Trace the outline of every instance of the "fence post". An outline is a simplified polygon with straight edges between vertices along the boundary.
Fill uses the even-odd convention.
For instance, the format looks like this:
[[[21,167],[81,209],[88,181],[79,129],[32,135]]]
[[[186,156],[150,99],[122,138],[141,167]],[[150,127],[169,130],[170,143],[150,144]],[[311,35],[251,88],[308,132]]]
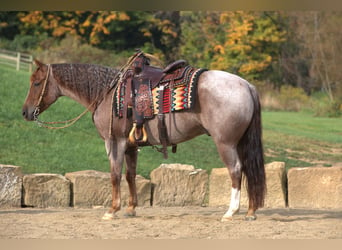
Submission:
[[[29,57],[29,71],[31,74],[32,70],[33,57],[31,54]]]
[[[19,51],[17,54],[17,59],[16,70],[19,71],[20,69],[20,59],[21,55]]]

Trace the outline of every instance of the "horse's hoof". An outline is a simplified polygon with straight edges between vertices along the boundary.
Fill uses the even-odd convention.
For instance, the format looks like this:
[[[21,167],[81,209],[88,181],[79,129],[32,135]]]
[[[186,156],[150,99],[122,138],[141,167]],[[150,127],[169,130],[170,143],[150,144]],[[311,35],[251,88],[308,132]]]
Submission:
[[[135,217],[136,215],[136,211],[134,210],[132,211],[126,211],[124,215],[126,217],[130,217],[128,218],[132,217]]]
[[[114,217],[113,213],[105,213],[102,218],[102,220],[113,220],[114,218]]]
[[[227,217],[223,216],[221,220],[221,222],[224,222],[233,221],[233,217],[231,216],[225,216]]]
[[[254,215],[249,215],[245,217],[245,220],[248,221],[253,221],[257,219],[258,218]]]

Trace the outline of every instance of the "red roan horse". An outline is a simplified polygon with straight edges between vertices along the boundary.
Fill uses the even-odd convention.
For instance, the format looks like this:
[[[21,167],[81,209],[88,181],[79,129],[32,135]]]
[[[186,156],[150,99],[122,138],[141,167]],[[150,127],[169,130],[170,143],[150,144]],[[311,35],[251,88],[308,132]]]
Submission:
[[[246,217],[247,221],[256,219],[255,212],[258,208],[263,206],[266,190],[263,151],[261,136],[261,115],[259,98],[255,87],[240,77],[223,71],[209,70],[201,74],[198,80],[196,101],[193,109],[165,114],[166,122],[172,115],[172,124],[167,128],[170,145],[184,142],[202,134],[209,134],[216,144],[220,157],[229,171],[232,182],[231,200],[228,211],[223,215],[222,221],[231,220],[233,215],[239,211],[242,174],[246,175],[246,180],[249,203],[249,207]],[[45,110],[61,96],[67,96],[82,104],[92,113],[94,123],[101,137],[103,138],[110,163],[112,190],[112,206],[102,219],[112,219],[121,206],[120,189],[121,174],[124,158],[126,161],[126,176],[130,193],[128,206],[126,211],[127,215],[132,216],[136,215],[137,197],[135,181],[138,151],[136,146],[131,146],[128,142],[128,136],[133,124],[132,118],[118,118],[112,111],[112,100],[114,88],[110,88],[118,70],[107,67],[87,64],[44,64],[36,60],[37,68],[30,78],[30,88],[22,110],[23,117],[29,121],[37,120],[39,114]],[[151,145],[160,145],[158,130],[158,118],[146,120],[145,125],[148,136],[148,140]]]

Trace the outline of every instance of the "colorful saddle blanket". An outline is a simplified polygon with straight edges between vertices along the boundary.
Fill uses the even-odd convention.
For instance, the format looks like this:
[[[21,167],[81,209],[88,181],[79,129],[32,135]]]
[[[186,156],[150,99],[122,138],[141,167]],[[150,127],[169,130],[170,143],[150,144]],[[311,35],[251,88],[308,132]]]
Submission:
[[[139,101],[139,106],[144,112],[144,118],[148,119],[159,113],[159,110],[162,104],[162,109],[163,113],[167,113],[177,111],[193,108],[195,102],[198,78],[207,69],[195,68],[190,65],[177,69],[180,73],[178,75],[174,73],[172,75],[177,77],[170,79],[170,75],[167,75],[160,80],[156,87],[151,90],[151,84],[145,81],[142,81],[138,91],[135,94],[135,102]],[[123,117],[124,111],[124,103],[126,91],[126,87],[127,82],[123,82],[119,84],[114,97],[114,108],[116,116]],[[160,92],[163,93],[163,97],[160,96]],[[161,91],[160,88],[165,88]]]

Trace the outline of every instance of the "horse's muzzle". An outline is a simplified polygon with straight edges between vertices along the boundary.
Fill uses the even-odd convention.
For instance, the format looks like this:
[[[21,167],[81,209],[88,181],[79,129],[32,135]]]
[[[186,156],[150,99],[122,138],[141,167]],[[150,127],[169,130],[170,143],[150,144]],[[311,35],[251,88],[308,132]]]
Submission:
[[[28,107],[23,107],[22,112],[22,114],[25,120],[30,121],[34,121],[34,109],[26,108]]]

